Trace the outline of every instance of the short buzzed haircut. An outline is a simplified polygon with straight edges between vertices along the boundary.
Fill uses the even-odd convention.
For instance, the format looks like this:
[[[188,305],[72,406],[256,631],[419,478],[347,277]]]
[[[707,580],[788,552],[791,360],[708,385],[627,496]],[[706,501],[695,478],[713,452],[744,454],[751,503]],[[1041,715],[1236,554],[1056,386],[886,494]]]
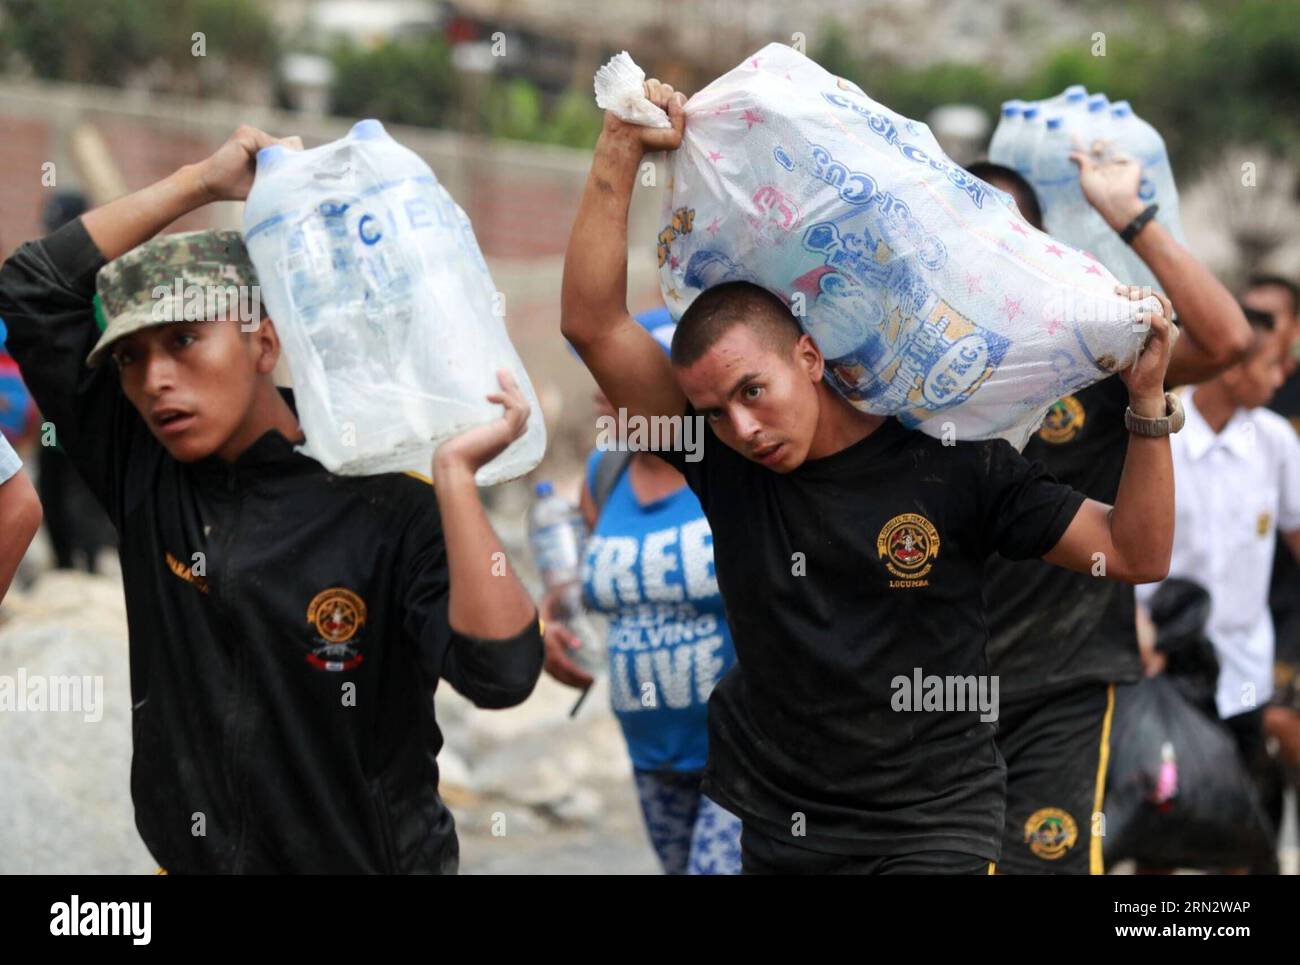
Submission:
[[[790,352],[802,333],[799,323],[782,300],[770,291],[750,282],[729,282],[707,289],[696,298],[681,317],[672,340],[671,356],[674,366],[685,367],[695,364],[729,329],[742,324],[753,332],[772,350],[783,355]]]
[[[1252,336],[1251,346],[1238,362],[1240,364],[1253,358],[1270,345],[1269,337],[1276,329],[1273,313],[1247,307],[1239,301],[1237,302],[1251,330]]]
[[[1041,208],[1034,188],[1020,173],[1008,167],[985,160],[981,160],[969,165],[967,172],[1012,195],[1022,216],[1035,228],[1042,230],[1043,226]]]
[[[1274,331],[1275,327],[1274,319],[1271,313],[1251,308],[1239,303],[1241,309],[1250,327],[1258,333]]]
[[[1289,297],[1291,308],[1290,315],[1295,316],[1300,310],[1300,286],[1288,278],[1279,275],[1267,274],[1255,274],[1250,277],[1246,286],[1246,291],[1268,287],[1279,287],[1286,291]]]

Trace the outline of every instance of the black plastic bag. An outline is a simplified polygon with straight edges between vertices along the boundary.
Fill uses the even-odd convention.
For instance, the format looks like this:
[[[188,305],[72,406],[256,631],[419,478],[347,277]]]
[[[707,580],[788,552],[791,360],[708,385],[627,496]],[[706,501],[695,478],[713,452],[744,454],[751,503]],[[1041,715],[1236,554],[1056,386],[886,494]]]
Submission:
[[[1157,628],[1156,650],[1164,654],[1166,658],[1164,673],[1193,706],[1202,711],[1212,720],[1218,720],[1216,698],[1219,664],[1213,645],[1204,632],[1211,610],[1211,599],[1207,590],[1197,582],[1180,578],[1169,578],[1160,584],[1148,603],[1152,620]]]
[[[1268,864],[1274,847],[1272,827],[1260,804],[1256,788],[1241,763],[1233,739],[1224,727],[1192,705],[1172,678],[1162,675],[1117,688],[1105,806],[1104,856],[1107,865],[1129,858],[1151,867],[1225,868]]]

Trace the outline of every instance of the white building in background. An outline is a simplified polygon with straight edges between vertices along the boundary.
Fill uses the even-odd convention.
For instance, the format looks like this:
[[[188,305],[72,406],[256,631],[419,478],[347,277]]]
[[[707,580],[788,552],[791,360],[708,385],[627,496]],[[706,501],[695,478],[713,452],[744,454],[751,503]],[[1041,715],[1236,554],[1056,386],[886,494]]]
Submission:
[[[440,28],[444,20],[443,5],[431,0],[277,0],[266,5],[276,23],[288,37],[304,44],[329,43],[337,39],[346,39],[368,46],[376,45],[392,37],[415,31],[428,31]]]

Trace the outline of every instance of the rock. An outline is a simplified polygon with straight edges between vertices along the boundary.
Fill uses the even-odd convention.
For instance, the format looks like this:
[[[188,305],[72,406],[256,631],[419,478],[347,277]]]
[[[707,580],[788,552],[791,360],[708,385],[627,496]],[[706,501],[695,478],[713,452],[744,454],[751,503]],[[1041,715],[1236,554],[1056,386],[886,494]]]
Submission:
[[[593,789],[586,787],[579,787],[566,796],[551,804],[548,811],[562,823],[589,826],[595,825],[606,810],[602,796]]]

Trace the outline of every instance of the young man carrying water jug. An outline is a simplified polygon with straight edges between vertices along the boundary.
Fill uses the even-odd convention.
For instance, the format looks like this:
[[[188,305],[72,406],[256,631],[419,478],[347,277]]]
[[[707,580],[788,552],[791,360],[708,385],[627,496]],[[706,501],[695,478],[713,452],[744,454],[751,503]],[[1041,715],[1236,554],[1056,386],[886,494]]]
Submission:
[[[891,873],[986,873],[998,857],[1003,825],[1005,768],[993,741],[996,700],[934,710],[912,681],[981,681],[980,697],[996,696],[983,659],[987,635],[981,589],[984,560],[994,553],[1087,571],[1104,552],[1110,578],[1135,583],[1161,578],[1168,568],[1173,534],[1173,481],[1168,434],[1181,423],[1162,386],[1175,333],[1164,312],[1150,314],[1151,341],[1122,377],[1129,389],[1131,435],[1124,472],[1113,508],[1061,485],[1002,441],[942,443],[893,420],[858,411],[822,380],[826,361],[781,300],[745,282],[720,285],[702,293],[680,319],[669,360],[626,310],[627,216],[638,168],[646,151],[677,149],[684,129],[684,96],[652,80],[646,95],[670,114],[671,129],[636,128],[607,113],[566,256],[561,326],[614,406],[644,417],[699,414],[714,428],[698,462],[662,451],[698,495],[714,535],[715,573],[731,622],[738,663],[714,688],[709,705],[709,758],[702,792],[742,818],[742,863],[746,872]]]
[[[501,375],[503,416],[444,443],[433,461],[433,484],[402,474],[339,478],[293,448],[304,438],[291,402],[271,381],[281,344],[269,318],[252,327],[226,313],[196,321],[159,321],[154,289],[258,284],[240,236],[234,231],[155,236],[172,221],[212,201],[245,199],[252,183],[257,150],[280,141],[243,126],[212,156],[20,248],[0,270],[0,312],[10,328],[9,346],[39,404],[118,531],[129,624],[134,753],[131,780],[137,829],[167,872],[455,873],[459,854],[452,816],[439,797],[436,756],[442,743],[431,700],[440,676],[481,707],[508,707],[526,699],[542,670],[543,647],[533,603],[508,564],[479,499],[473,474],[524,431],[528,405],[508,374]]]

